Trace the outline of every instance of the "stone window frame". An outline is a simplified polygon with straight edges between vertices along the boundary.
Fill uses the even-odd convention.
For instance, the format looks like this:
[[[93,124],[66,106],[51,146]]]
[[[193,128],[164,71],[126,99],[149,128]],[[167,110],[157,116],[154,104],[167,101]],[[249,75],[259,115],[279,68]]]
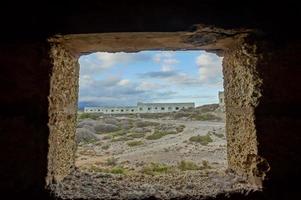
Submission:
[[[75,135],[77,108],[79,67],[78,60],[81,54],[85,54],[99,51],[108,52],[135,52],[145,50],[156,50],[160,49],[169,50],[205,50],[217,53],[223,52],[223,66],[225,97],[224,99],[227,119],[226,126],[227,150],[228,164],[230,169],[236,172],[247,176],[250,181],[260,185],[269,169],[267,161],[261,156],[258,150],[257,135],[254,112],[260,101],[262,81],[257,70],[259,60],[257,56],[257,44],[253,44],[248,37],[248,32],[244,32],[233,36],[223,29],[214,29],[214,34],[210,35],[210,27],[203,32],[202,26],[198,26],[193,32],[171,32],[111,33],[90,34],[68,35],[59,35],[49,38],[50,49],[49,54],[52,60],[53,65],[50,77],[49,109],[49,143],[47,184],[54,182],[58,182],[68,175],[74,169],[75,155]],[[205,35],[214,38],[211,44],[203,43],[197,40]],[[237,85],[249,92],[243,94],[234,92]],[[244,148],[239,151],[239,146],[244,146],[248,138],[248,148]],[[223,32],[228,34],[217,35],[217,32]],[[243,76],[244,82],[241,82],[242,78],[236,74]]]

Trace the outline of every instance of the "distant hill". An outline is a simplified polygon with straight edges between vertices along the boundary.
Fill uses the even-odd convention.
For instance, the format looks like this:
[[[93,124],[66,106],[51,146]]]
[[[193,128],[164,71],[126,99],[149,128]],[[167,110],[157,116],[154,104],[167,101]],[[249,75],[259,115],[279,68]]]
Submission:
[[[94,107],[92,106],[96,106],[98,105],[93,102],[78,102],[78,109],[80,110],[84,110],[84,107],[88,107],[89,106]]]

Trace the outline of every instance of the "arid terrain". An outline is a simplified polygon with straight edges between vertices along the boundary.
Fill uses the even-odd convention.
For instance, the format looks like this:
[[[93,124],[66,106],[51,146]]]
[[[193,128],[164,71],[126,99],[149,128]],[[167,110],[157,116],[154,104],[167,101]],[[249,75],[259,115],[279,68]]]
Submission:
[[[218,110],[218,106],[214,105],[181,111],[176,113],[104,116],[99,114],[88,114],[84,113],[79,115],[76,137],[77,144],[76,161],[76,170],[60,184],[56,186],[57,195],[62,198],[66,198],[101,199],[140,199],[154,197],[158,199],[183,198],[198,198],[209,195],[215,195],[219,193],[247,188],[244,179],[227,171],[226,150],[225,121],[224,113]]]

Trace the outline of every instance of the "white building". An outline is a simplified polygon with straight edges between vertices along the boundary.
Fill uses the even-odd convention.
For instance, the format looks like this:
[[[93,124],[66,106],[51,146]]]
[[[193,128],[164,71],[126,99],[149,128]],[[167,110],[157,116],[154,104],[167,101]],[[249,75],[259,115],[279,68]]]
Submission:
[[[141,113],[162,113],[169,112],[178,111],[184,108],[194,108],[195,104],[190,102],[188,103],[145,103],[139,102],[138,101],[137,106],[133,106],[105,107],[85,107],[84,110],[85,113],[94,113],[115,114],[122,114]]]
[[[219,107],[221,111],[225,112],[225,101],[224,92],[223,91],[219,91],[218,93],[219,103]]]

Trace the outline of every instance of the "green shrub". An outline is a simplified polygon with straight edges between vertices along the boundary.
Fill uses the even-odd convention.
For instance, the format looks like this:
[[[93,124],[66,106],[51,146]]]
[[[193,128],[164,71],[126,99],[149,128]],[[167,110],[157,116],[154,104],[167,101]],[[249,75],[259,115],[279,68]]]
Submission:
[[[110,172],[110,173],[117,174],[125,174],[126,170],[122,167],[115,167],[111,169]]]
[[[212,134],[219,138],[224,138],[225,137],[224,134],[220,133],[212,132]]]
[[[90,168],[90,170],[94,172],[105,173],[120,174],[124,174],[126,173],[126,169],[125,169],[122,167],[115,167],[111,169],[98,167],[94,165],[93,164]]]
[[[145,133],[132,133],[128,135],[128,137],[135,138],[141,138],[145,136]]]
[[[100,147],[104,150],[105,150],[109,149],[110,145],[108,144],[107,144]]]
[[[200,168],[198,165],[191,161],[186,161],[182,160],[178,165],[178,168],[183,171],[190,170],[199,170]]]
[[[179,133],[183,131],[185,129],[185,125],[181,125],[176,127],[176,131]]]
[[[137,146],[145,144],[141,141],[130,141],[132,142],[128,142],[127,145],[131,147],[136,146]]]
[[[194,142],[201,143],[199,144],[205,145],[210,144],[208,143],[213,142],[212,138],[208,135],[210,134],[208,134],[204,136],[197,135],[199,136],[194,136],[190,138],[189,137],[189,141]]]
[[[116,166],[117,164],[118,159],[113,157],[110,157],[112,158],[108,158],[106,161],[106,164],[110,166]]]
[[[202,165],[202,169],[211,169],[212,168],[207,160],[203,160],[202,163],[203,167]]]
[[[119,131],[111,132],[110,135],[114,137],[118,136],[122,136],[128,134],[123,130],[117,130]]]
[[[151,163],[151,164],[142,168],[141,172],[149,175],[154,175],[163,173],[167,173],[172,171],[172,167],[165,164],[159,163]]]

